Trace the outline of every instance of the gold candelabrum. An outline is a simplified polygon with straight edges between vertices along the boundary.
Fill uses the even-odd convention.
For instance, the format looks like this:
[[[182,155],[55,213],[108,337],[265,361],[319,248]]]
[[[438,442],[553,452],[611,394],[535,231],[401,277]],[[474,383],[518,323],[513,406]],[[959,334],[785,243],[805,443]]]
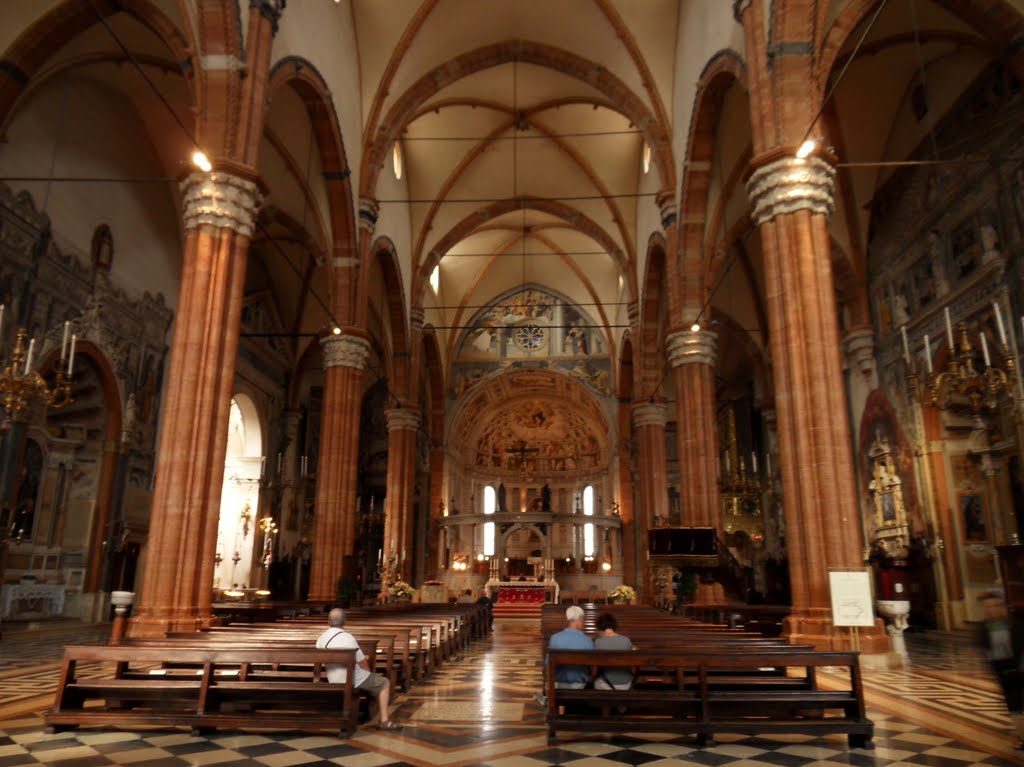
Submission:
[[[274,543],[278,528],[277,524],[271,516],[266,516],[259,521],[259,528],[263,533],[263,541],[261,558],[264,569],[268,569],[273,561],[274,553]]]
[[[72,336],[70,345],[71,353],[68,358],[68,325],[66,322],[60,361],[52,388],[33,367],[35,352],[35,339],[29,340],[26,329],[19,329],[16,334],[16,341],[8,363],[0,372],[0,396],[8,420],[25,421],[34,406],[39,405],[53,409],[59,409],[72,403],[72,375],[76,337]],[[3,306],[0,304],[0,332],[2,328]]]
[[[748,496],[759,499],[762,491],[760,480],[756,473],[748,474],[743,457],[737,461],[738,466],[734,471],[723,474],[719,482],[722,495]]]
[[[923,380],[918,377],[915,365],[910,367],[907,376],[908,389],[919,398],[922,404],[934,406],[941,410],[965,409],[976,415],[998,409],[1001,395],[1006,394],[1012,396],[1015,361],[1007,343],[1001,342],[997,350],[1004,368],[994,367],[991,363],[987,340],[983,333],[979,334],[984,369],[979,371],[976,365],[976,349],[971,343],[965,322],[959,322],[956,327],[956,344],[952,351],[945,370],[939,372],[933,371],[930,348],[925,348],[927,372]]]

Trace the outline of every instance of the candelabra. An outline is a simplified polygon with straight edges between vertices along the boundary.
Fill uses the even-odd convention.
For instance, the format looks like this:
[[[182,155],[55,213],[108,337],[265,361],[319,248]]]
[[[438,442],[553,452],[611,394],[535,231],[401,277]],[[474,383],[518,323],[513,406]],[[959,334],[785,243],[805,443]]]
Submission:
[[[260,520],[259,527],[263,534],[262,556],[261,556],[264,569],[268,569],[273,560],[274,550],[274,537],[278,531],[277,524],[271,516],[266,516]]]
[[[748,496],[759,500],[762,490],[760,481],[756,474],[756,464],[755,468],[755,474],[747,474],[744,458],[740,458],[738,462],[738,469],[730,473],[728,472],[722,476],[719,482],[721,493],[725,495]]]
[[[70,359],[67,355],[68,339],[68,326],[66,322],[61,355],[61,363],[57,368],[54,384],[50,387],[43,377],[33,369],[35,349],[35,339],[28,340],[28,333],[23,328],[17,331],[15,344],[8,364],[0,372],[0,395],[7,418],[6,428],[10,428],[9,420],[23,421],[34,405],[39,404],[54,409],[62,408],[72,403],[71,383],[76,337],[72,335]],[[2,328],[3,306],[0,304],[0,331]]]
[[[945,370],[936,373],[932,367],[930,348],[925,348],[927,372],[923,381],[919,380],[915,367],[911,367],[907,376],[908,389],[919,398],[922,403],[944,410],[953,409],[966,409],[975,415],[998,409],[1001,395],[1012,395],[1012,375],[1015,369],[1014,357],[1005,341],[1000,344],[1003,368],[992,366],[986,337],[983,333],[979,334],[984,370],[979,372],[976,366],[976,350],[971,344],[965,322],[959,322],[957,326],[957,345],[953,348],[951,335],[951,354]]]

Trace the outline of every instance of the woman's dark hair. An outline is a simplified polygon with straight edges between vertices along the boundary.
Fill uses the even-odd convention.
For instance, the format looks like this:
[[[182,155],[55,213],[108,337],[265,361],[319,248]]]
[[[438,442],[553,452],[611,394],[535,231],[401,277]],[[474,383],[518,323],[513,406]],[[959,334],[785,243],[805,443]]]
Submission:
[[[599,631],[610,629],[614,631],[617,630],[618,626],[616,618],[610,612],[604,612],[597,617],[596,624],[596,629]]]

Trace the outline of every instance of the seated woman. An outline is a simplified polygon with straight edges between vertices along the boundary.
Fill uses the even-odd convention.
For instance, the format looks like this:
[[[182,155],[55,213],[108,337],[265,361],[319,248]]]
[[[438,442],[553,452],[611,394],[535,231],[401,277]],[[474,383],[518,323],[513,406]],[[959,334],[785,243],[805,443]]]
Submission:
[[[628,637],[617,633],[617,621],[612,613],[604,612],[598,616],[596,623],[597,634],[594,640],[594,650],[633,650],[632,642]],[[633,674],[631,669],[623,667],[599,669],[593,683],[595,689],[611,690],[630,690],[633,683]]]

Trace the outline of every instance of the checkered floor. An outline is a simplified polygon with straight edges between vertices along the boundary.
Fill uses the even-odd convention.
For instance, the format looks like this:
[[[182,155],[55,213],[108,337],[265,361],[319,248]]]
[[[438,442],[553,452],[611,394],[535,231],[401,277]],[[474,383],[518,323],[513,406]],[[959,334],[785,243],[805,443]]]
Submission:
[[[316,733],[240,732],[194,737],[184,731],[89,729],[46,735],[38,712],[17,711],[18,702],[0,693],[0,767],[41,764],[62,767],[221,765],[228,767],[283,767],[289,765],[341,765],[345,767],[376,767],[385,765],[523,767],[566,765],[581,767],[708,765],[712,767],[826,767],[831,764],[867,767],[1002,765],[1024,764],[1013,750],[1002,700],[981,656],[961,638],[936,635],[911,639],[911,663],[901,671],[865,672],[870,715],[876,722],[874,750],[848,749],[845,737],[720,737],[715,746],[698,750],[689,739],[654,734],[631,737],[585,734],[560,738],[557,746],[547,745],[541,712],[531,698],[540,685],[541,655],[535,620],[496,622],[494,637],[477,644],[463,660],[446,665],[428,681],[397,697],[393,716],[406,726],[397,734],[365,729],[348,741]],[[40,670],[47,664],[40,662],[26,667],[22,682],[38,692]],[[0,656],[27,659],[28,651],[5,637]],[[12,690],[18,683],[18,676],[9,669],[2,674]],[[34,642],[44,659],[51,650],[43,640]]]

